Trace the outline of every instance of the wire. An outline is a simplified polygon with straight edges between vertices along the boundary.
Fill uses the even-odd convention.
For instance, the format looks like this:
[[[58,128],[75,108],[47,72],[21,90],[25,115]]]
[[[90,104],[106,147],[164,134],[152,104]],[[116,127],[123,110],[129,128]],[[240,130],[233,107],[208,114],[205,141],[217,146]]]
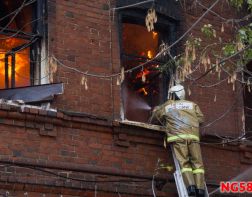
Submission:
[[[9,36],[6,36],[2,38],[0,38],[0,40],[4,40],[15,37],[17,35],[22,32],[23,34],[22,30],[28,25],[33,23],[42,19],[44,19],[44,17],[40,17],[40,18],[35,19],[27,23],[20,29],[15,33]],[[33,37],[39,36],[37,35],[33,35],[35,36],[31,36],[31,40]]]
[[[125,6],[112,8],[113,11],[118,10],[124,9],[137,6],[140,5],[152,2],[155,2],[155,0],[148,0],[140,2],[133,4],[132,4]]]
[[[218,121],[222,119],[230,112],[237,102],[239,98],[240,93],[243,89],[243,87],[241,87],[239,93],[238,91],[237,97],[234,102],[224,113],[214,120],[207,123],[206,125],[198,127],[192,125],[184,122],[183,120],[179,119],[176,117],[172,115],[171,114],[172,118],[173,118],[187,126],[197,128],[206,128],[211,126]],[[173,135],[174,135],[182,139],[183,140],[185,140],[178,135],[183,132],[179,131],[181,132],[172,132],[167,130],[165,124],[164,126],[164,122],[162,121],[157,117],[155,117],[164,128],[165,128],[167,133]],[[239,141],[240,139],[241,138],[245,136],[241,136],[237,138],[239,139],[232,140],[228,140],[224,142],[219,143],[211,143],[199,142],[197,143],[210,144],[226,144],[231,143],[235,141]],[[154,118],[154,116],[151,117]]]
[[[23,8],[25,4],[25,1],[27,0],[24,0],[22,4],[21,5],[14,14],[14,15],[10,20],[5,27],[1,28],[0,33],[4,32],[4,31],[13,21],[18,14]]]
[[[81,182],[90,183],[107,183],[120,182],[124,183],[141,182],[149,182],[152,180],[128,180],[124,179],[126,180],[121,179],[115,180],[86,180],[77,178],[67,177],[63,175],[47,170],[41,168],[29,166],[25,166],[18,164],[12,165],[14,164],[9,164],[9,166],[18,166],[24,168],[32,169],[38,171],[39,171],[56,176],[56,177],[63,178],[69,180]],[[0,162],[1,164],[1,160]]]
[[[238,19],[230,19],[223,17],[217,13],[212,10],[210,12],[222,20],[226,21],[226,23],[231,22],[239,23],[240,22],[247,20],[251,17],[252,17],[252,14],[248,14],[248,15],[242,18]],[[200,2],[201,1],[196,1],[196,3],[205,9],[208,8]]]
[[[1,21],[15,13],[20,9],[18,7],[17,9],[10,13],[6,15],[1,18],[0,17],[0,21]],[[23,6],[25,7],[37,1],[38,0],[32,0],[28,2]]]
[[[205,16],[220,0],[216,0],[215,3],[212,4],[194,23],[184,34],[164,50],[163,50],[160,52],[153,58],[137,66],[132,68],[125,71],[124,70],[124,74],[127,73],[131,72],[135,70],[143,67],[151,62],[158,59],[162,54],[168,51],[177,44],[193,29]],[[86,71],[86,72],[81,71],[75,68],[65,65],[61,62],[53,55],[52,54],[52,58],[58,63],[62,66],[69,69],[73,70],[84,75],[93,77],[102,78],[108,78],[115,77],[121,75],[121,73],[117,73],[110,75],[105,75],[91,74]]]
[[[224,79],[217,82],[213,84],[207,85],[197,84],[193,84],[193,85],[203,88],[211,88],[217,86],[226,81],[227,81],[228,77]]]
[[[252,45],[248,45],[248,46],[241,50],[223,59],[217,64],[213,66],[213,67],[208,70],[203,74],[195,79],[194,80],[194,81],[198,81],[199,80],[205,76],[214,69],[215,69],[217,65],[220,65],[232,58],[238,55],[248,49],[252,47]]]

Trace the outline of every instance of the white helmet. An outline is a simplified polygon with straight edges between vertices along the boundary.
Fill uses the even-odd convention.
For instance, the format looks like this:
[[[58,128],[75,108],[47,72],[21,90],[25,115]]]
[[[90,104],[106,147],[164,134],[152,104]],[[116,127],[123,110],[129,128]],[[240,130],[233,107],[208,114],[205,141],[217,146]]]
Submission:
[[[183,86],[181,85],[176,85],[172,87],[171,87],[168,92],[168,98],[171,98],[171,94],[174,93],[181,101],[181,99],[185,99],[185,91]]]

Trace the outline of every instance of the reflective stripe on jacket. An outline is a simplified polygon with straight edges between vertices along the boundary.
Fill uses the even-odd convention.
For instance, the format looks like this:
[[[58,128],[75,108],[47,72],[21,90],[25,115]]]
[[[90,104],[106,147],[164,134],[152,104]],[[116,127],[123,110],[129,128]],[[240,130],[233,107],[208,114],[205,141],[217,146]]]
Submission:
[[[165,126],[167,130],[167,136],[168,136],[167,140],[168,142],[172,142],[176,141],[180,139],[191,139],[197,141],[199,141],[199,124],[203,122],[204,117],[198,105],[190,101],[184,100],[168,100],[168,101],[161,105],[155,108],[152,115],[152,119],[157,120]]]
[[[167,142],[172,142],[180,140],[190,140],[188,139],[194,140],[198,142],[200,141],[198,136],[191,134],[177,134],[179,135],[175,135],[171,136],[170,134],[170,138],[168,135],[167,140]]]

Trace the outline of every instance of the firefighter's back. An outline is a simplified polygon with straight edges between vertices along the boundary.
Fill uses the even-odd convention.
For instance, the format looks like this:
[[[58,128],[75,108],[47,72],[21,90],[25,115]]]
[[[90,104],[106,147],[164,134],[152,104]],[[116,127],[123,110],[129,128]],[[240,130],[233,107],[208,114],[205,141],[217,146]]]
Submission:
[[[185,134],[191,136],[196,136],[195,139],[199,137],[199,123],[200,123],[203,116],[198,107],[196,104],[190,101],[184,100],[170,100],[163,104],[163,113],[167,129],[168,129],[168,137],[175,136],[177,136],[181,134]]]

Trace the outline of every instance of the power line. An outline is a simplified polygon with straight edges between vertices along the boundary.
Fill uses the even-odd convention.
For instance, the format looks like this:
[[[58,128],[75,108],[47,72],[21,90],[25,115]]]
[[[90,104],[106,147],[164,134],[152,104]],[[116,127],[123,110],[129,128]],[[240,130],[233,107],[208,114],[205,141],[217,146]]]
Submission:
[[[155,0],[148,0],[140,2],[133,4],[127,5],[125,6],[112,8],[113,11],[118,10],[124,9],[132,7],[134,7],[145,4],[152,2],[153,2],[154,4]]]
[[[2,33],[13,21],[18,14],[23,8],[25,4],[25,1],[27,0],[24,0],[22,4],[21,5],[14,14],[14,15],[5,26],[6,27],[1,28],[0,33]]]
[[[10,16],[13,14],[16,14],[14,13],[19,12],[20,7],[18,8],[12,12],[6,15],[1,18],[0,17],[0,21],[1,21]],[[25,6],[24,4],[23,8],[37,1],[38,0],[30,0],[29,2],[25,3]]]
[[[37,171],[44,172],[44,173],[52,175],[56,177],[63,178],[63,179],[75,181],[87,183],[111,183],[115,182],[126,183],[140,183],[151,182],[151,180],[131,180],[127,179],[109,180],[88,180],[76,178],[70,177],[65,176],[52,171],[47,170],[37,167],[30,166],[28,165],[24,165],[16,163],[12,163],[14,164],[4,164],[4,166],[9,167],[17,166],[18,167],[30,169]],[[0,162],[1,164],[1,160]]]
[[[219,14],[215,12],[212,10],[210,12],[222,20],[226,21],[226,23],[232,22],[233,23],[237,23],[247,20],[251,17],[252,17],[252,13],[245,16],[239,19],[229,18],[231,19],[223,17]],[[197,0],[196,3],[202,7],[202,8],[206,9],[207,7],[201,3],[201,2]]]
[[[21,29],[17,30],[18,31],[13,34],[9,36],[6,36],[2,38],[0,36],[0,40],[4,40],[15,37],[16,36],[20,33],[26,33],[21,31],[26,27],[26,26],[31,24],[42,19],[44,19],[44,17],[40,17],[40,18],[35,19],[25,24],[24,25]],[[39,35],[35,35],[31,36],[31,40],[34,36],[35,37]]]

